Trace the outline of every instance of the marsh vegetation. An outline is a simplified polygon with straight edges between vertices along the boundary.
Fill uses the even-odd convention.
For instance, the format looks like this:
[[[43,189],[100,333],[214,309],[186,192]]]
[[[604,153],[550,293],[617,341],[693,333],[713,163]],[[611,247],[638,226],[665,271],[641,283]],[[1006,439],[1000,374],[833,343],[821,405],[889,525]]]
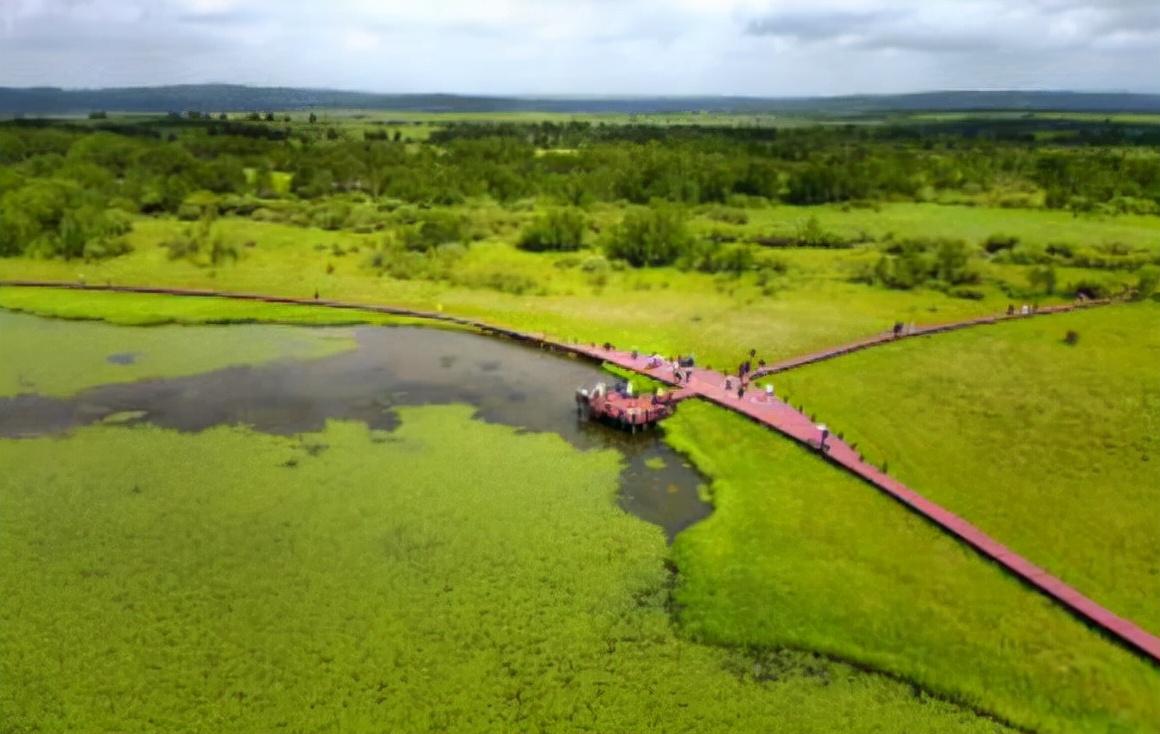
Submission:
[[[431,344],[451,335],[374,328],[408,322],[375,314],[213,299],[0,288],[0,308],[111,326],[0,315],[0,434],[0,504],[0,679],[0,717],[22,730],[314,730],[766,730],[771,716],[796,731],[997,731],[1007,726],[1049,732],[1151,731],[1160,717],[1158,672],[861,484],[765,431],[704,404],[683,404],[660,441],[629,448],[576,429],[568,397],[592,370],[564,361],[542,380],[541,353],[458,362]],[[894,323],[933,323],[1086,297],[1122,297],[1116,307],[895,344],[775,377],[778,394],[829,424],[873,461],[1121,614],[1157,631],[1154,530],[1160,253],[1157,117],[910,115],[855,126],[689,114],[659,119],[543,115],[297,114],[276,117],[209,114],[0,124],[0,278],[164,285],[385,303],[454,313],[567,339],[697,357],[699,365],[734,366],[747,353],[774,361],[884,332]]]

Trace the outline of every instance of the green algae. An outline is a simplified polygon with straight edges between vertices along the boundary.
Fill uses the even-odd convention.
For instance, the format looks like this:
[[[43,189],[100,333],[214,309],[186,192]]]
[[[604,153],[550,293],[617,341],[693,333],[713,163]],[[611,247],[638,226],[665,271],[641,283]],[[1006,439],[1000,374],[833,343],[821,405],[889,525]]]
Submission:
[[[36,393],[44,395],[67,396],[93,386],[145,379],[193,375],[233,365],[260,363],[280,359],[318,359],[353,348],[355,343],[348,333],[275,326],[202,326],[194,333],[177,324],[130,331],[116,325],[99,322],[78,323],[44,319],[0,311],[0,396]]]
[[[771,725],[800,732],[997,731],[995,722],[914,693],[908,685],[802,654],[723,650],[687,642],[675,634],[668,611],[671,583],[661,531],[615,508],[619,456],[614,451],[578,452],[556,436],[473,422],[466,406],[403,409],[400,430],[374,433],[361,424],[332,422],[319,434],[287,439],[227,426],[185,435],[145,425],[89,427],[65,439],[0,440],[0,621],[0,719],[13,731],[144,731],[223,732],[286,731],[768,731]]]

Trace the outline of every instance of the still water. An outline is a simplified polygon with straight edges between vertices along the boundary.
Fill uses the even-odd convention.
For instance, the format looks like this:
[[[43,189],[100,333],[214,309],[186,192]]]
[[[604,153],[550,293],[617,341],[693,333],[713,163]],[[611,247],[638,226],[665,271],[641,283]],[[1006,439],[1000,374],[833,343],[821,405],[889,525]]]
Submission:
[[[455,403],[475,406],[478,419],[537,432],[556,432],[579,450],[614,449],[624,454],[626,466],[620,478],[620,504],[626,511],[663,528],[669,538],[708,514],[711,508],[699,499],[698,486],[705,480],[654,433],[629,435],[577,420],[573,398],[575,388],[610,378],[596,366],[515,343],[469,333],[413,327],[367,327],[352,329],[324,329],[338,339],[352,334],[357,348],[319,359],[286,359],[259,365],[235,366],[181,378],[148,380],[95,387],[65,399],[32,394],[0,399],[0,437],[14,438],[65,433],[72,428],[114,419],[126,422],[144,421],[173,430],[195,432],[219,425],[246,425],[258,431],[286,435],[322,430],[327,419],[357,420],[373,428],[389,430],[399,423],[395,407]],[[293,327],[251,326],[227,327],[151,327],[182,330],[184,339],[196,340],[200,329],[250,329],[256,338],[278,339]],[[125,327],[125,344],[103,358],[111,364],[129,365],[146,356],[134,351],[134,327]],[[528,477],[529,484],[552,482],[553,476]],[[72,324],[80,338],[89,324]]]

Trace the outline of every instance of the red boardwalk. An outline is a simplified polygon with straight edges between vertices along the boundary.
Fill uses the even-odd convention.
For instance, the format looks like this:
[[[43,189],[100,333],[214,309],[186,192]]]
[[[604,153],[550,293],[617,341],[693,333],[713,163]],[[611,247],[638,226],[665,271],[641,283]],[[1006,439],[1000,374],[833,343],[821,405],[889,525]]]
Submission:
[[[1015,553],[962,518],[920,495],[861,459],[850,446],[831,435],[826,441],[825,458],[876,487],[975,549],[1077,615],[1155,661],[1160,663],[1160,639],[1130,621],[1114,614],[1041,568]],[[806,416],[785,403],[756,389],[739,398],[735,390],[725,391],[725,377],[717,372],[697,368],[687,386],[695,394],[741,414],[817,451],[821,436],[818,427]],[[571,350],[659,379],[671,382],[671,375],[665,367],[649,370],[645,359],[623,352],[592,347],[571,347]]]
[[[826,440],[826,460],[865,480],[965,543],[1083,619],[1156,662],[1160,662],[1160,639],[1131,622],[1111,612],[996,541],[968,522],[922,496],[860,459],[856,452],[834,436]],[[27,286],[227,298],[359,310],[448,322],[583,356],[598,361],[608,362],[675,386],[671,369],[665,366],[650,368],[649,358],[605,347],[561,343],[542,335],[534,335],[440,313],[324,300],[180,289],[22,281],[0,281],[0,286]],[[740,399],[735,391],[725,391],[723,374],[696,368],[690,380],[671,396],[673,402],[696,395],[747,417],[817,451],[820,431],[806,416],[779,400],[756,389]],[[1037,315],[1031,314],[980,318],[951,324],[921,328],[901,337],[891,333],[763,368],[758,374],[770,374],[911,336],[930,334]],[[1055,313],[1107,302],[1093,302],[1038,310],[1038,314]]]
[[[1061,305],[1038,308],[1028,313],[1013,313],[1009,315],[988,316],[944,324],[923,326],[903,331],[898,334],[888,332],[855,342],[814,353],[793,358],[760,368],[754,372],[754,379],[841,356],[872,347],[890,343],[908,338],[929,335],[1038,316],[1055,314],[1110,304],[1113,301],[1105,300],[1090,300]]]

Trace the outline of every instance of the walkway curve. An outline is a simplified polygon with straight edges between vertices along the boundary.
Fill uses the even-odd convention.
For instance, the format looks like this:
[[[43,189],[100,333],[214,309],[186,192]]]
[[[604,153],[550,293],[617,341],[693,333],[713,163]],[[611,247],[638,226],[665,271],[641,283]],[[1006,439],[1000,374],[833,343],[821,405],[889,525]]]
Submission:
[[[759,368],[754,373],[754,378],[759,378],[834,358],[873,347],[887,344],[914,337],[926,336],[974,327],[994,324],[1046,315],[1064,313],[1101,306],[1109,305],[1116,302],[1111,299],[1099,299],[1039,308],[1027,314],[1020,313],[986,316],[942,324],[914,327],[896,336],[893,332],[887,332],[858,341],[813,353],[792,358]]]
[[[689,396],[696,395],[772,429],[823,456],[827,461],[862,479],[976,550],[982,555],[1114,639],[1156,663],[1160,663],[1160,639],[1129,620],[1118,616],[1005,546],[959,516],[929,500],[863,460],[848,444],[832,436],[826,441],[826,451],[819,451],[819,430],[808,417],[779,400],[756,390],[744,399],[725,389],[723,374],[699,368],[681,392]],[[646,356],[595,345],[571,344],[470,319],[436,312],[326,300],[177,288],[86,284],[45,281],[0,281],[0,287],[29,287],[219,298],[364,311],[440,321],[499,335],[602,362],[607,362],[671,385],[676,385],[669,368],[649,368]],[[998,317],[927,329],[926,334],[983,323],[994,323],[1009,317]],[[811,361],[824,360],[855,349],[839,349]],[[888,339],[868,340],[867,346],[895,340],[892,334]]]

